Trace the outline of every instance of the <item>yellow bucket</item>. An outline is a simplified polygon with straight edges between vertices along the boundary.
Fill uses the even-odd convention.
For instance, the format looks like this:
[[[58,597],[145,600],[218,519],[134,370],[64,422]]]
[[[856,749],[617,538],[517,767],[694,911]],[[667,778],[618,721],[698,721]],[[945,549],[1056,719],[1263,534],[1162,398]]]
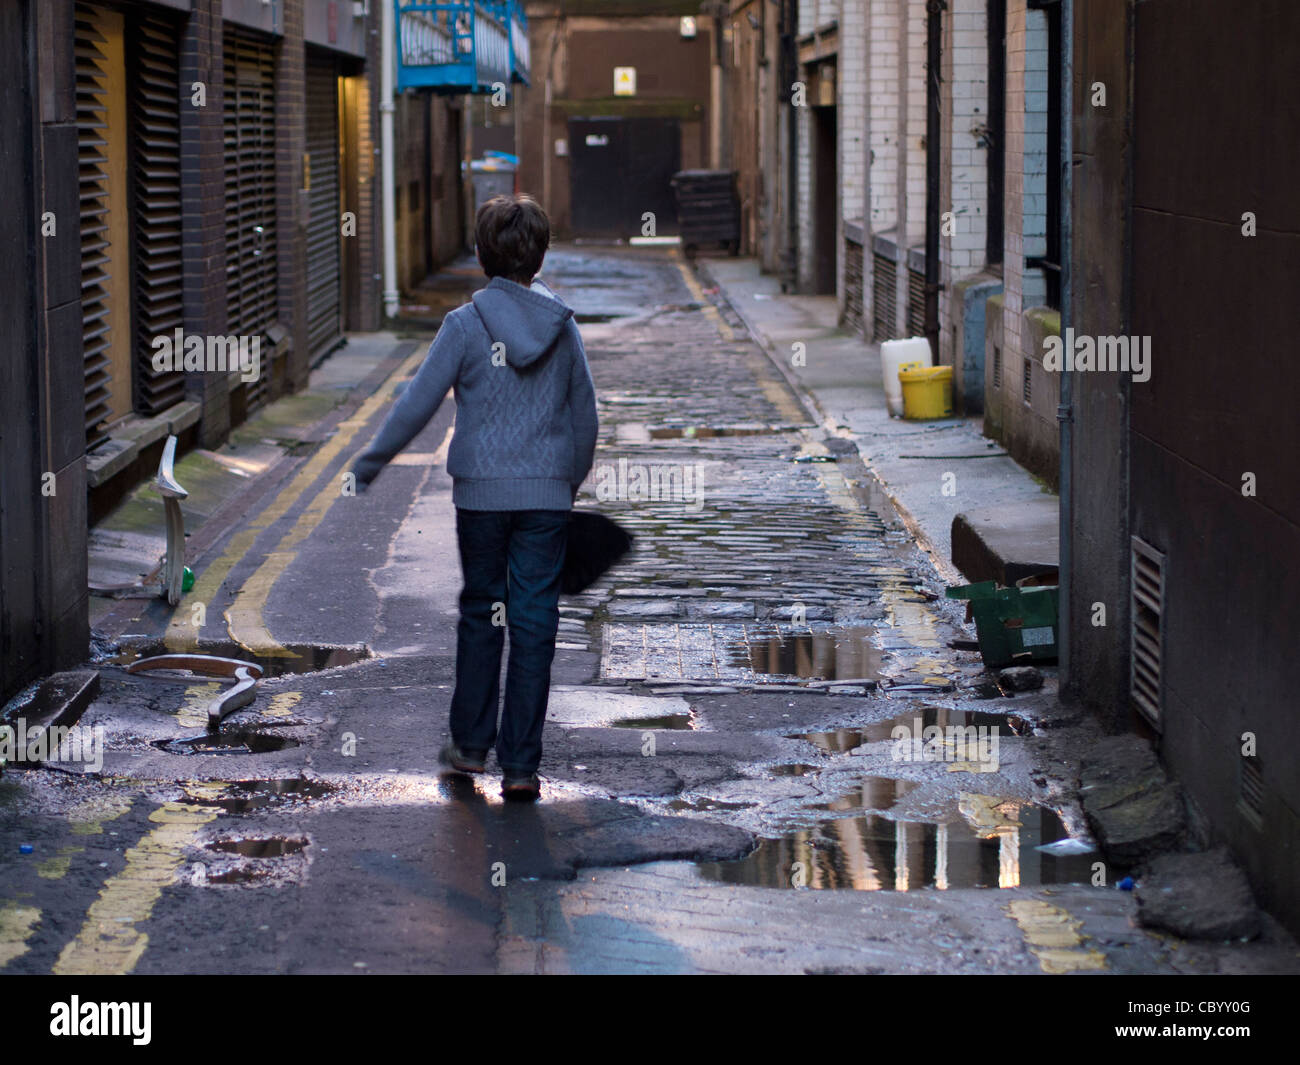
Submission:
[[[904,418],[914,420],[927,420],[949,417],[953,415],[952,392],[952,366],[939,366],[929,367],[917,361],[900,366],[899,377],[903,396]]]

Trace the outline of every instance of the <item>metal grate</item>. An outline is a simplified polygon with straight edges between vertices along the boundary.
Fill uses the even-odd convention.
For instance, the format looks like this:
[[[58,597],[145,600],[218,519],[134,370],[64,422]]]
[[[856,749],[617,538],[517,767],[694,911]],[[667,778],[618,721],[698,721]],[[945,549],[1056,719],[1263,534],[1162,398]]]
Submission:
[[[106,41],[99,28],[100,10],[88,4],[75,5],[75,68],[80,202],[81,296],[83,327],[85,445],[88,451],[108,439],[105,425],[110,415],[111,292],[114,281],[109,272],[109,204],[107,136],[107,59],[101,47]]]
[[[844,277],[845,299],[845,327],[855,332],[860,332],[864,327],[863,284],[864,250],[861,243],[845,237],[845,264]]]
[[[1028,358],[1023,359],[1022,382],[1022,397],[1025,404],[1027,405],[1031,404],[1032,398],[1032,374],[1033,360]]]
[[[340,217],[337,65],[334,59],[309,57],[307,66],[306,143],[309,160],[310,186],[309,190],[310,216],[306,243],[308,349],[313,359],[334,348],[341,340],[340,311]]]
[[[133,75],[129,82],[133,150],[135,318],[138,393],[136,407],[151,416],[179,402],[184,396],[184,374],[178,370],[156,371],[153,366],[153,339],[183,326],[182,225],[177,35],[171,23],[151,15],[138,20],[132,31]]]
[[[896,330],[897,310],[897,265],[892,258],[873,252],[873,339],[877,342],[893,338]]]
[[[925,274],[909,268],[908,275],[908,326],[911,336],[918,337],[925,335]]]
[[[993,352],[992,383],[994,388],[997,389],[1001,387],[1001,370],[1002,366],[1001,351],[1000,347],[994,345]]]
[[[1162,712],[1162,660],[1163,656],[1162,623],[1165,600],[1164,569],[1165,556],[1138,537],[1131,538],[1131,588],[1130,696],[1137,709],[1156,727],[1160,727]]]
[[[277,316],[275,164],[274,57],[272,46],[251,35],[230,31],[225,35],[223,120],[224,130],[227,329],[240,336],[264,335]],[[262,358],[260,379],[245,385],[248,412],[267,399],[267,358]]]

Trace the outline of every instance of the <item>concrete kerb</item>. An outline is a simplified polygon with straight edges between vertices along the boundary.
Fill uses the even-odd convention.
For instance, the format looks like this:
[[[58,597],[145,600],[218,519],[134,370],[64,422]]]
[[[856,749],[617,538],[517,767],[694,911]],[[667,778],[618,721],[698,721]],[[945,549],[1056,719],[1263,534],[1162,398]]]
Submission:
[[[930,559],[942,580],[949,585],[967,583],[966,578],[940,550],[913,514],[889,488],[864,452],[858,436],[849,430],[842,430],[822,405],[816,396],[781,359],[775,344],[757,325],[738,301],[733,300],[709,269],[707,261],[695,260],[695,268],[702,273],[717,293],[717,298],[728,306],[744,325],[751,338],[766,354],[785,380],[813,421],[821,425],[828,434],[851,440],[865,469],[873,479],[881,495],[889,501],[909,534]]]

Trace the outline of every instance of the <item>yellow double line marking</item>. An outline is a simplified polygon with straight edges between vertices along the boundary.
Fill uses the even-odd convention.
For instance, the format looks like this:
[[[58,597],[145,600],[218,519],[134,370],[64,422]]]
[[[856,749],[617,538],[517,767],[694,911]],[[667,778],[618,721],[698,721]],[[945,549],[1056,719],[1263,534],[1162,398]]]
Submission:
[[[189,594],[175,607],[164,641],[169,652],[192,652],[198,647],[199,626],[192,624],[188,605],[210,603],[235,565],[247,554],[262,531],[279,521],[349,444],[377,410],[390,400],[399,382],[417,368],[427,353],[422,349],[412,353],[358,409],[352,417],[340,423],[333,437],[323,445],[262,512],[231,537],[223,553],[204,569]],[[225,616],[232,637],[251,652],[270,657],[291,657],[291,653],[276,642],[264,625],[262,610],[275,582],[295,557],[297,545],[311,533],[339,494],[339,485],[327,483],[304,511],[291,530],[243,585]]]
[[[704,314],[717,328],[723,339],[728,340],[734,339],[735,335],[730,326],[725,323],[717,309],[707,297],[693,274],[684,261],[679,250],[674,247],[673,254],[675,262],[695,302],[699,303]],[[804,416],[800,410],[799,417]]]
[[[148,945],[148,935],[137,926],[149,918],[164,888],[172,882],[177,868],[184,862],[183,849],[193,841],[198,830],[217,816],[217,809],[168,802],[148,815],[157,826],[124,854],[126,867],[104,883],[95,902],[90,907],[78,936],[65,946],[53,968],[54,974],[115,975],[132,971]]]
[[[1103,970],[1107,968],[1106,958],[1099,950],[1083,948],[1083,939],[1078,932],[1081,922],[1062,909],[1040,900],[1018,900],[1010,902],[1009,911],[1019,926],[1029,949],[1036,956],[1043,971],[1052,975],[1083,970]]]

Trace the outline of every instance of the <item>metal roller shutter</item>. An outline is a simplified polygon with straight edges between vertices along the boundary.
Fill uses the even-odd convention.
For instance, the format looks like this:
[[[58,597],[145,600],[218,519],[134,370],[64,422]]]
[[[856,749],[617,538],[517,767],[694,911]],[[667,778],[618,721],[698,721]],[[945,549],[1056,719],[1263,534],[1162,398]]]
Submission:
[[[228,31],[224,43],[224,66],[225,78],[223,108],[225,160],[225,196],[227,328],[235,335],[250,337],[264,335],[277,317],[277,292],[275,170],[274,55],[271,45],[249,35]],[[246,385],[248,411],[265,401],[267,392],[267,359],[263,357],[261,379]]]
[[[310,211],[306,250],[308,347],[313,359],[335,347],[341,340],[340,301],[340,224],[337,65],[333,59],[308,56],[306,76],[306,142],[310,171],[309,203]]]
[[[159,373],[152,367],[153,339],[183,326],[182,229],[178,79],[178,41],[171,23],[150,15],[137,21],[133,35],[133,72],[129,92],[133,136],[135,313],[137,364],[137,410],[151,416],[180,401],[184,395],[184,374],[177,369]]]
[[[873,338],[876,342],[894,338],[896,329],[897,294],[896,289],[896,263],[890,258],[877,252],[873,256]]]
[[[108,438],[103,426],[110,415],[110,290],[108,221],[109,203],[106,127],[107,60],[100,47],[105,42],[97,27],[98,12],[87,4],[75,5],[75,68],[80,198],[80,235],[82,266],[82,300],[86,446],[89,451]]]

